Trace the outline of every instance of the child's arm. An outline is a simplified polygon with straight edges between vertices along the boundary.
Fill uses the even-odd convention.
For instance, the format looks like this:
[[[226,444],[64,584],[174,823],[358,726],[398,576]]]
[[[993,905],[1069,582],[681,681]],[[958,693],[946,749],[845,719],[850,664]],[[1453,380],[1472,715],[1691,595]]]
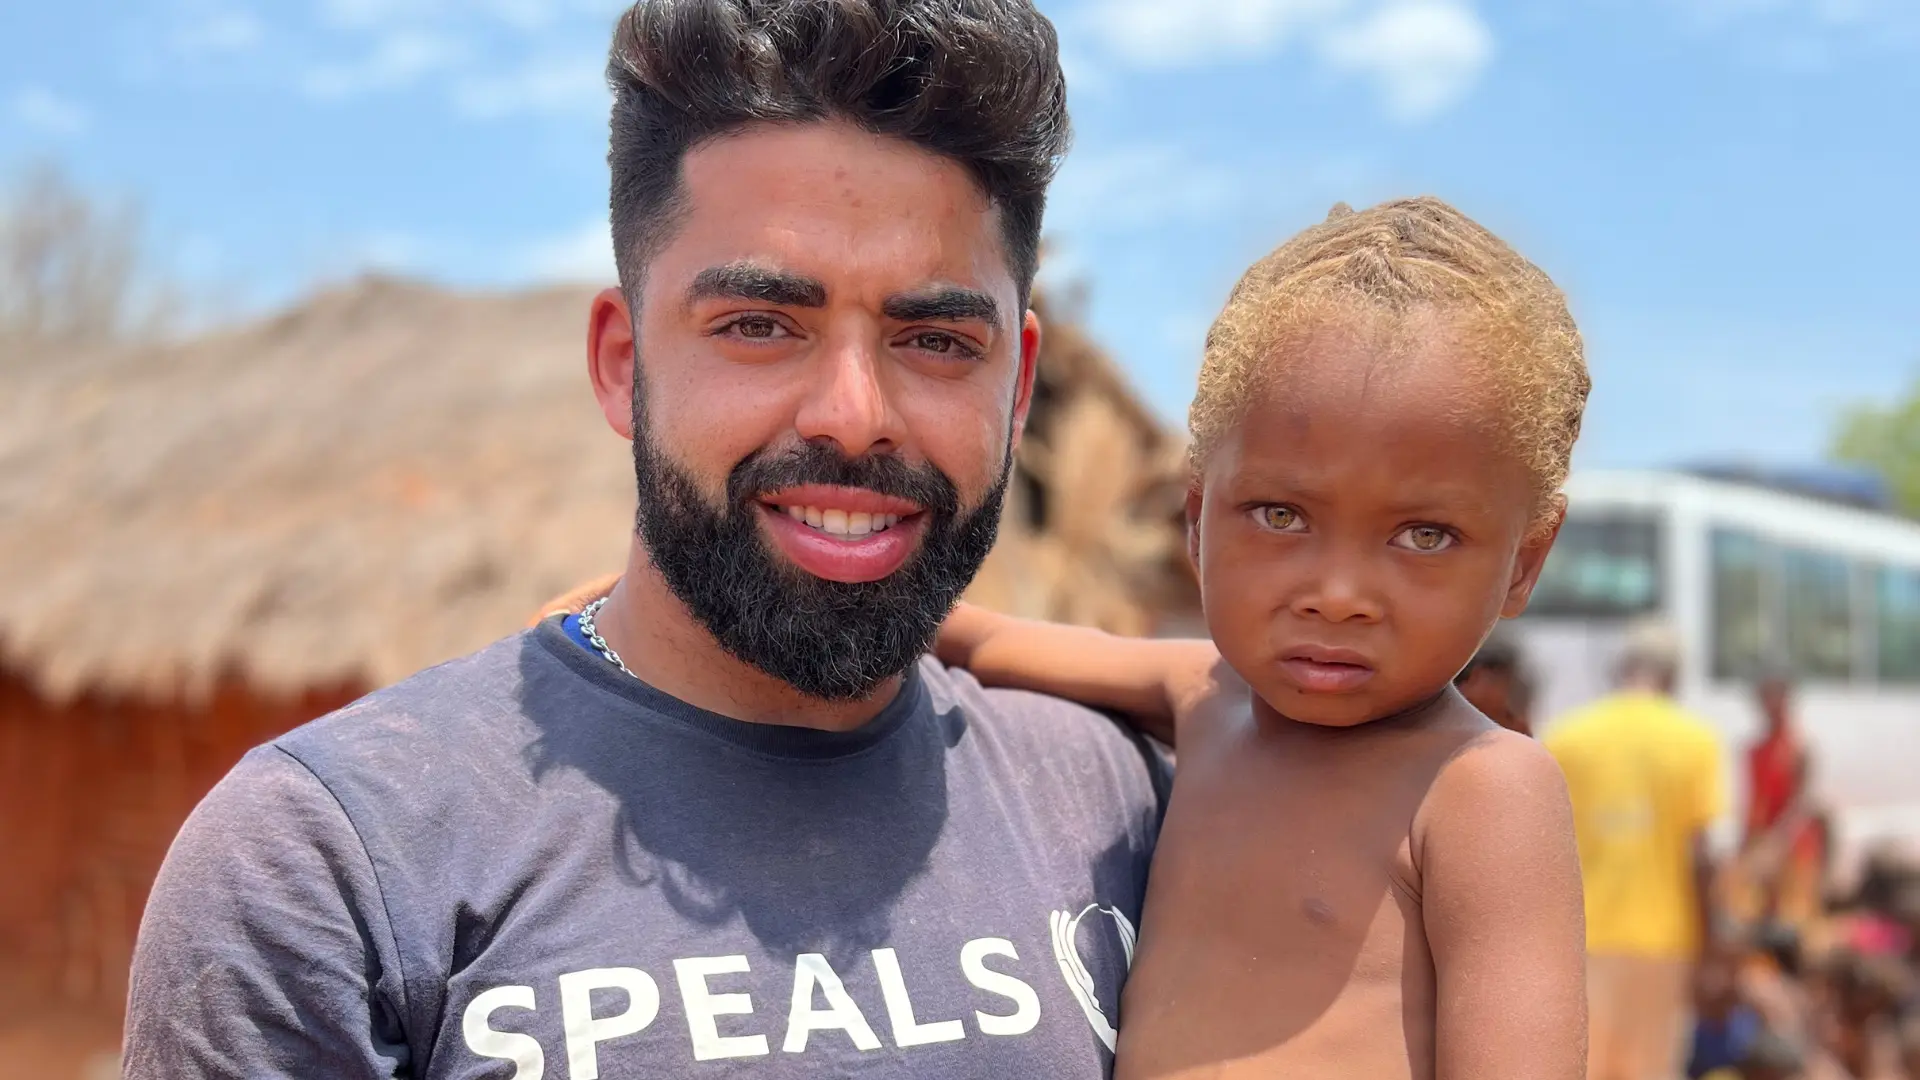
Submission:
[[[1220,658],[1209,641],[1126,638],[1096,630],[1011,617],[962,603],[940,629],[935,654],[945,665],[967,669],[985,685],[1033,690],[1124,713],[1144,731],[1172,746],[1176,717],[1214,691]]]
[[[1584,910],[1569,796],[1557,764],[1537,742],[1510,732],[1496,731],[1480,736],[1452,758],[1436,778],[1415,821],[1416,856],[1421,875],[1423,921],[1436,975],[1436,1079],[1450,1080],[1582,1080],[1587,1066]]]

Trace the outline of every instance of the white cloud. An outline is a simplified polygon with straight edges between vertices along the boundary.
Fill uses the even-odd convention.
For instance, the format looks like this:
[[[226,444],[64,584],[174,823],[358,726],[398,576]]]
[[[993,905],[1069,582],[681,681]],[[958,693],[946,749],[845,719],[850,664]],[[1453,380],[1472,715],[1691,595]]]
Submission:
[[[520,30],[540,30],[559,22],[584,15],[604,17],[607,21],[630,5],[631,0],[320,0],[317,6],[321,19],[335,26],[358,29],[444,24],[458,18],[476,17]]]
[[[1493,57],[1494,36],[1473,9],[1455,0],[1396,0],[1354,24],[1332,30],[1321,42],[1321,53],[1331,67],[1367,76],[1377,83],[1390,116],[1409,121],[1425,119],[1453,105],[1471,89]]]
[[[1348,0],[1217,0],[1211,4],[1185,0],[1103,0],[1084,9],[1086,28],[1119,58],[1141,67],[1174,68],[1226,58],[1248,58],[1263,55],[1284,44],[1292,33],[1325,20],[1348,6]]]
[[[581,282],[612,285],[617,279],[608,223],[604,217],[587,222],[560,235],[533,245],[528,253],[526,264],[533,278],[550,281]]]
[[[176,52],[189,57],[248,53],[259,47],[266,35],[265,25],[250,12],[233,10],[208,13],[183,22],[174,33],[172,43]]]
[[[476,74],[459,77],[452,89],[453,103],[463,114],[480,118],[490,118],[519,113],[567,111],[581,111],[591,108],[605,109],[611,100],[603,72],[604,55],[597,50],[592,53],[557,54],[535,58],[515,69],[501,74]]]
[[[51,135],[70,136],[81,134],[91,125],[91,115],[85,107],[42,86],[35,85],[23,88],[16,92],[9,103],[9,111],[19,124]]]
[[[399,31],[382,38],[362,60],[346,64],[324,65],[310,69],[302,80],[302,89],[311,96],[323,99],[345,98],[412,85],[427,73],[450,66],[461,54],[461,48],[452,39],[410,31]]]
[[[464,116],[486,119],[532,112],[598,112],[609,100],[604,84],[605,52],[613,16],[625,7],[623,0],[313,0],[308,31],[279,35],[295,46],[359,48],[360,58],[346,62],[296,63],[299,89],[314,98],[333,99],[426,86]]]
[[[1134,145],[1103,153],[1070,156],[1048,196],[1049,224],[1069,233],[1125,230],[1148,225],[1198,221],[1229,211],[1243,189],[1242,175],[1225,165],[1202,160],[1172,145]]]
[[[1090,56],[1063,43],[1060,55],[1061,67],[1069,89],[1070,98],[1080,93],[1095,97],[1105,97],[1113,86],[1113,81],[1105,66]]]
[[[1077,13],[1079,27],[1114,62],[1142,70],[1188,69],[1267,58],[1297,45],[1302,53],[1335,72],[1364,76],[1378,88],[1387,114],[1402,120],[1418,120],[1434,115],[1461,99],[1479,78],[1494,54],[1494,36],[1469,0],[1219,0],[1206,4],[1184,0],[1089,0]],[[1771,3],[1789,0],[1696,0],[1700,2]],[[1825,4],[1871,3],[1877,0],[1816,0]]]

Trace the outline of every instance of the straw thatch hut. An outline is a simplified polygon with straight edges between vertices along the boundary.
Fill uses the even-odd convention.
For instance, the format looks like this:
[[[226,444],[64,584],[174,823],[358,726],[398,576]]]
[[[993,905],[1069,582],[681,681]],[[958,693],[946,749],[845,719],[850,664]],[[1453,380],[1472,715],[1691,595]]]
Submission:
[[[0,1053],[7,1051],[6,1018],[53,1002],[98,1019],[105,1040],[117,1024],[129,951],[148,883],[183,815],[245,749],[369,690],[515,630],[543,600],[623,561],[633,496],[627,453],[593,406],[580,354],[587,291],[555,289],[508,295],[457,295],[422,285],[371,278],[322,295],[279,316],[173,347],[0,354],[0,851]],[[1178,543],[1179,444],[1134,400],[1108,361],[1071,328],[1052,330],[1002,546],[982,573],[974,597],[1006,609],[1147,633],[1157,612],[1192,609]]]

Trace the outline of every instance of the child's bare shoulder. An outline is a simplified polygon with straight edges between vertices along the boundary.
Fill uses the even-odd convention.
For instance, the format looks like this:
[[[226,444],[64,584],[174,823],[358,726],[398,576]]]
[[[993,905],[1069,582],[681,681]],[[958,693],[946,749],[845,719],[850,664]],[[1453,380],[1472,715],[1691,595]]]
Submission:
[[[1486,721],[1481,729],[1465,732],[1439,769],[1414,819],[1413,844],[1416,858],[1435,843],[1487,843],[1495,835],[1552,848],[1571,828],[1571,812],[1564,778],[1552,755],[1536,740]]]

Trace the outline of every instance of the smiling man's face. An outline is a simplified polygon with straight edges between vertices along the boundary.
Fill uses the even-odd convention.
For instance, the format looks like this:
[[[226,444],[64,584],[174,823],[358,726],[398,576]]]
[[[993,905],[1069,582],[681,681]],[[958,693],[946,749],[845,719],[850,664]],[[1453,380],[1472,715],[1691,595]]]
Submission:
[[[670,588],[729,651],[812,696],[829,699],[861,697],[917,659],[992,545],[1013,446],[1026,409],[1039,337],[1005,257],[998,215],[964,167],[909,145],[836,122],[747,129],[692,150],[683,161],[684,206],[667,242],[648,260],[636,320],[639,377],[633,411],[642,539]]]

